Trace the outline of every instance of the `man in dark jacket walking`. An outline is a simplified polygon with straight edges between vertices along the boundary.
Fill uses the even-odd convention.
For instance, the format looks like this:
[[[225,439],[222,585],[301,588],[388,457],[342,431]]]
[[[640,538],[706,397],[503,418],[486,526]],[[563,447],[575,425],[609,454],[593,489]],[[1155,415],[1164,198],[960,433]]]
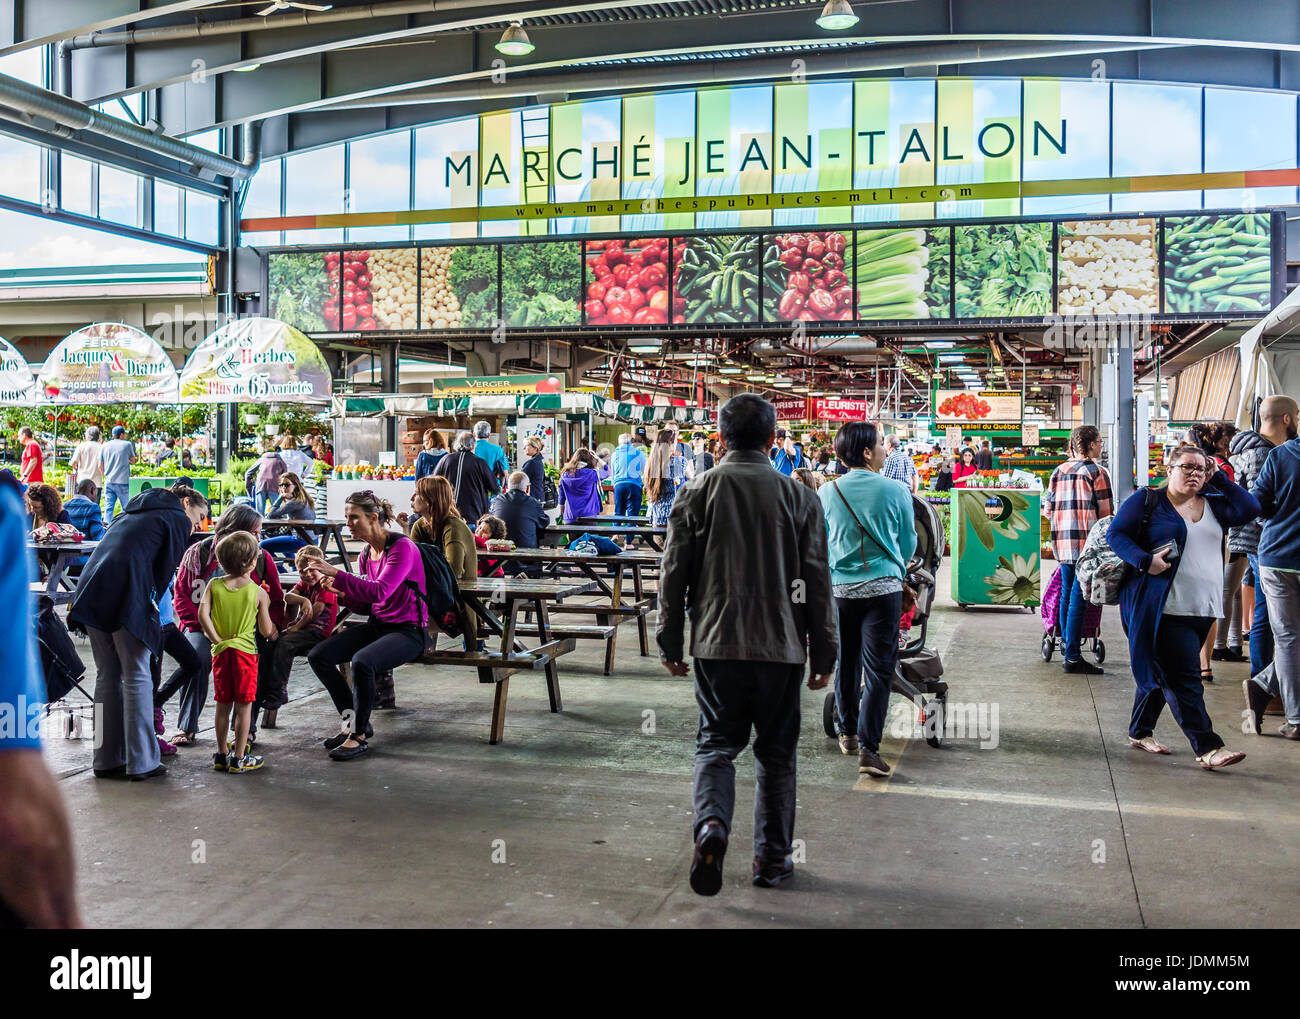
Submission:
[[[1238,432],[1231,441],[1229,459],[1236,473],[1237,483],[1249,491],[1253,488],[1271,450],[1297,435],[1298,416],[1296,402],[1287,396],[1271,396],[1262,401],[1260,407],[1260,431],[1246,430]],[[1273,661],[1274,647],[1267,607],[1259,576],[1258,547],[1263,521],[1258,519],[1229,532],[1228,545],[1231,556],[1245,554],[1254,578],[1256,597],[1249,637],[1249,645],[1252,676],[1257,675]]]
[[[474,454],[475,440],[473,434],[467,431],[462,431],[456,435],[452,452],[441,459],[433,471],[433,475],[446,477],[453,487],[456,505],[464,520],[473,524],[488,510],[490,499],[501,490],[498,481],[484,460]]]
[[[689,882],[697,894],[714,895],[720,889],[734,806],[735,760],[755,731],[756,788],[752,883],[771,888],[791,876],[800,690],[806,661],[810,665],[809,689],[822,689],[829,683],[838,648],[828,562],[826,522],[813,491],[772,468],[767,455],[776,434],[775,407],[753,394],[741,394],[720,408],[719,424],[727,455],[720,464],[679,489],[669,521],[659,586],[657,639],[663,664],[672,675],[686,676],[684,625],[689,603],[696,696],[700,711],[694,778],[694,854]]]
[[[82,573],[69,612],[69,621],[84,626],[89,634],[96,670],[97,745],[94,754],[94,775],[101,778],[128,777],[134,780],[164,774],[153,724],[153,695],[149,656],[162,653],[162,634],[156,600],[171,582],[190,535],[207,510],[207,500],[195,490],[178,486],[171,489],[149,489],[135,496],[93,552]]]
[[[1260,588],[1256,597],[1265,597],[1274,645],[1273,662],[1245,684],[1247,706],[1255,732],[1259,732],[1263,711],[1271,696],[1281,697],[1287,722],[1278,731],[1287,739],[1300,740],[1300,438],[1295,438],[1296,402],[1284,398],[1269,398],[1280,402],[1269,408],[1272,416],[1290,414],[1292,437],[1270,451],[1251,492],[1259,501],[1263,523],[1257,553]]]

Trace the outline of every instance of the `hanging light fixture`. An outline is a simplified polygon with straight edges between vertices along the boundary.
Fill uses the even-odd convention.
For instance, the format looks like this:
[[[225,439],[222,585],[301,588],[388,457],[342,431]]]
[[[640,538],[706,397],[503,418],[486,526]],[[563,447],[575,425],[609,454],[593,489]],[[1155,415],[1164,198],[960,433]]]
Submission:
[[[525,56],[535,51],[535,46],[531,41],[520,22],[512,22],[504,32],[501,38],[495,46],[496,51],[508,56]]]
[[[828,31],[843,31],[853,27],[860,21],[847,0],[828,0],[816,22],[819,27]]]

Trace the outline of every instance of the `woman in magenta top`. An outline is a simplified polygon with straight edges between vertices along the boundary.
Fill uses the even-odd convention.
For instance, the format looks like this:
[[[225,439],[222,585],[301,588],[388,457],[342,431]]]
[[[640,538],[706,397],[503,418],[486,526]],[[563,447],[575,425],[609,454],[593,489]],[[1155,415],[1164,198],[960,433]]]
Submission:
[[[367,623],[338,632],[317,645],[308,655],[309,665],[330,694],[341,717],[341,733],[323,742],[333,760],[350,760],[364,753],[373,734],[370,719],[378,675],[420,657],[426,649],[427,616],[423,562],[416,544],[403,535],[388,532],[387,525],[393,518],[391,505],[368,491],[351,494],[346,504],[346,520],[353,536],[367,543],[360,560],[360,574],[352,574],[324,562],[315,562],[303,571],[303,579],[311,584],[320,583],[337,593],[340,607],[370,615]],[[350,661],[355,695],[337,666]]]

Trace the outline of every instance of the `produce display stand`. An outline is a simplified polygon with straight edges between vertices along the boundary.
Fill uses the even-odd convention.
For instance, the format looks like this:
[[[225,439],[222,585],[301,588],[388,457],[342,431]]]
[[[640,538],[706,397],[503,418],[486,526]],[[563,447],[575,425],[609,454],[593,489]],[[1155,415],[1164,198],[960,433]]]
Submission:
[[[377,497],[390,502],[395,514],[412,512],[411,499],[415,491],[415,480],[370,480],[358,478],[348,479],[337,479],[331,476],[326,482],[326,500],[323,512],[330,517],[343,518],[346,499],[355,492],[369,490]]]
[[[1041,602],[1040,567],[1040,493],[1031,490],[981,487],[952,490],[949,536],[952,563],[951,598],[963,609],[970,605],[996,605],[1032,608]]]
[[[133,498],[142,491],[154,488],[168,488],[179,480],[181,475],[147,476],[130,476],[128,498]],[[185,475],[192,483],[192,487],[202,495],[210,500],[220,497],[221,485],[216,478],[193,477]]]

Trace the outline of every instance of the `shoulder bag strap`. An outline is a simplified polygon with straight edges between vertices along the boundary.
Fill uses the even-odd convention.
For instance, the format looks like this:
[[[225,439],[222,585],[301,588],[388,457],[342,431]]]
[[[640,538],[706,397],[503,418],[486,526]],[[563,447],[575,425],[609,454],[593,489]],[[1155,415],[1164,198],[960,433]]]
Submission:
[[[838,480],[831,482],[831,486],[857,525],[860,531],[860,554],[864,568],[869,568],[865,554],[865,541],[869,536],[865,527],[854,511],[840,488]],[[873,544],[879,545],[872,538]]]

